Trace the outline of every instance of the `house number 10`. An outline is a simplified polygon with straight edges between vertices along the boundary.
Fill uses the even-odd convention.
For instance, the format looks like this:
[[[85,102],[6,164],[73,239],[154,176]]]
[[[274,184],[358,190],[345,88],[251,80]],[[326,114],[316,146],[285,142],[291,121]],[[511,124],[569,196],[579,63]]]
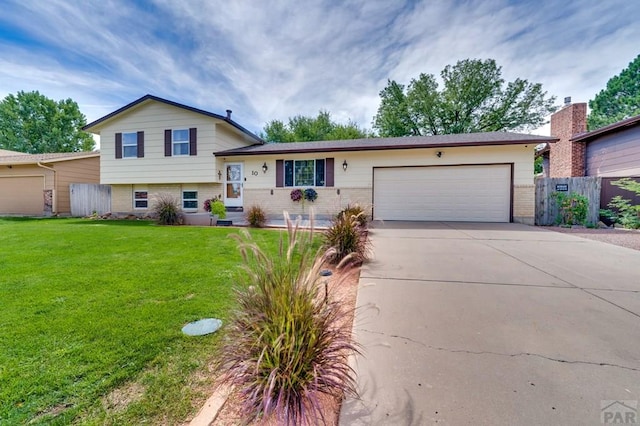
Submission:
[[[252,176],[258,176],[258,171],[255,171],[255,170],[251,172]]]

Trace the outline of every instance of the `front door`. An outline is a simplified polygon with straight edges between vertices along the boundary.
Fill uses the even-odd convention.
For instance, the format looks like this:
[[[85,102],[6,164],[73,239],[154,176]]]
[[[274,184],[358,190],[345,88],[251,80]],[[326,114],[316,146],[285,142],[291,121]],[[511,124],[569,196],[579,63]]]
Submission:
[[[243,207],[243,163],[225,163],[224,201],[225,206],[230,207]]]

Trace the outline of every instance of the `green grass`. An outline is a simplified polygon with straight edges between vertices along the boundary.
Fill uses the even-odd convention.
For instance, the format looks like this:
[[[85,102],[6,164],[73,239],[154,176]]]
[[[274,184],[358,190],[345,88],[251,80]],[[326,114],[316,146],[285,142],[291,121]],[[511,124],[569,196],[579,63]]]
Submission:
[[[228,228],[162,227],[146,221],[94,221],[82,219],[32,219],[0,218],[0,424],[135,424],[178,423],[193,412],[193,399],[204,396],[197,392],[207,380],[207,367],[219,338],[218,334],[200,337],[186,337],[180,331],[184,324],[205,317],[227,318],[234,303],[232,288],[240,271],[240,255],[235,242],[227,234],[238,231]],[[253,237],[275,254],[279,239],[279,232],[254,230]]]

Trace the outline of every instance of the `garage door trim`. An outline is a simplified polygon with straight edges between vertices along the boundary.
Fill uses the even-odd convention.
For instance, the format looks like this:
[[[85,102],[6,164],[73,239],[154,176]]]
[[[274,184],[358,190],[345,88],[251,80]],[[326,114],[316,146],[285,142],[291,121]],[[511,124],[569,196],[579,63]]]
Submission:
[[[495,163],[468,163],[456,164],[422,165],[404,165],[376,166],[372,167],[372,201],[373,205],[372,212],[372,217],[375,217],[375,206],[376,202],[375,197],[375,171],[378,169],[388,169],[411,168],[429,168],[452,167],[481,166],[509,166],[509,173],[510,177],[509,188],[509,222],[513,222],[514,183],[514,162],[497,162]]]

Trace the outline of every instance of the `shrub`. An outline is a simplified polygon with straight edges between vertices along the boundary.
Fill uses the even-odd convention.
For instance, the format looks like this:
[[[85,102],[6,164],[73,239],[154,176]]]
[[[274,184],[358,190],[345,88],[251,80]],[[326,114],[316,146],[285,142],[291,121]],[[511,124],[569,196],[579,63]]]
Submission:
[[[213,198],[205,200],[203,206],[204,210],[211,213],[211,215],[217,215],[221,219],[226,219],[226,209],[223,202],[217,197],[213,197]]]
[[[258,205],[253,205],[247,210],[246,218],[250,226],[253,227],[260,228],[264,226],[266,222],[266,215],[264,209]]]
[[[608,204],[609,209],[600,212],[604,215],[622,226],[626,228],[636,229],[640,228],[640,205],[632,205],[631,200],[622,198],[621,196],[615,196]],[[640,183],[628,178],[619,179],[610,183],[625,190],[635,193],[636,195],[640,195]]]
[[[331,225],[324,233],[324,247],[327,249],[332,249],[328,260],[333,263],[347,263],[360,264],[368,258],[370,253],[370,243],[368,239],[366,228],[361,226],[359,220],[359,216],[341,212],[333,221]]]
[[[587,218],[588,206],[588,198],[574,192],[568,195],[563,192],[555,192],[551,195],[558,200],[560,214],[556,221],[558,224],[569,225],[579,224],[581,225],[585,224]]]
[[[152,210],[153,214],[157,218],[157,222],[162,225],[178,225],[182,223],[182,217],[178,202],[176,198],[169,194],[158,194],[156,197]]]
[[[247,421],[275,416],[278,424],[318,424],[324,422],[320,398],[321,394],[339,398],[346,394],[355,396],[354,373],[348,363],[348,355],[359,350],[349,330],[343,323],[346,313],[336,301],[324,300],[319,273],[326,260],[328,253],[321,254],[313,251],[313,231],[303,232],[285,215],[288,228],[288,244],[281,241],[279,255],[270,257],[253,241],[245,229],[241,236],[237,236],[246,271],[245,286],[237,292],[239,309],[232,316],[218,358],[219,383],[234,386],[242,401],[242,411]]]
[[[225,219],[226,217],[226,208],[224,204],[221,200],[217,199],[216,199],[211,202],[211,213],[212,215],[216,215],[221,219]]]
[[[341,214],[345,214],[351,216],[356,216],[357,220],[361,227],[366,228],[368,224],[368,217],[365,211],[364,207],[356,203],[352,205],[350,204],[346,206],[343,210],[336,215],[337,219]]]
[[[601,215],[626,228],[635,229],[640,228],[640,205],[632,205],[630,200],[622,198],[621,196],[615,196],[608,204],[609,209],[599,211]]]

